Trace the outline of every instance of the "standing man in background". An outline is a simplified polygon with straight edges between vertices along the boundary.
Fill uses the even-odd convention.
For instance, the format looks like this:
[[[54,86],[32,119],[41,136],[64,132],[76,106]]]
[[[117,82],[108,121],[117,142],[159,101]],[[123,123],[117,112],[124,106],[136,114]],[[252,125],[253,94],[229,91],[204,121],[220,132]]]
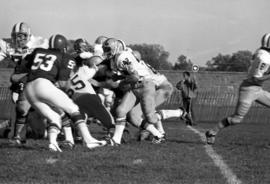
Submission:
[[[182,100],[183,104],[183,107],[188,114],[189,114],[191,118],[187,120],[185,120],[186,124],[191,126],[195,124],[193,120],[194,120],[193,103],[192,105],[193,100],[197,95],[197,89],[198,87],[197,82],[195,78],[190,72],[186,71],[184,71],[183,74],[183,80],[179,81],[176,85],[176,88],[181,91]]]

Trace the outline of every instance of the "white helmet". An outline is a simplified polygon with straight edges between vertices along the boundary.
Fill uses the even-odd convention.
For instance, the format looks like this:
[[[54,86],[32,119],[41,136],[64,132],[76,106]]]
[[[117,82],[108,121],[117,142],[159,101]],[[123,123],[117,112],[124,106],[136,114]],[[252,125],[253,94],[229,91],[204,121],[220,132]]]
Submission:
[[[17,23],[13,26],[11,34],[11,37],[13,41],[17,47],[22,48],[26,47],[26,45],[30,39],[31,35],[31,31],[29,26],[25,23],[23,22],[19,22],[21,23]]]
[[[103,44],[106,39],[108,39],[108,37],[101,35],[103,36],[98,36],[95,41],[95,44]]]
[[[102,46],[104,54],[104,56],[108,59],[112,58],[114,56],[120,52],[126,50],[126,48],[125,43],[121,40],[120,40],[113,38],[108,38],[103,44]]]
[[[270,33],[268,33],[264,34],[264,36],[262,37],[261,44],[262,49],[263,48],[270,49]]]

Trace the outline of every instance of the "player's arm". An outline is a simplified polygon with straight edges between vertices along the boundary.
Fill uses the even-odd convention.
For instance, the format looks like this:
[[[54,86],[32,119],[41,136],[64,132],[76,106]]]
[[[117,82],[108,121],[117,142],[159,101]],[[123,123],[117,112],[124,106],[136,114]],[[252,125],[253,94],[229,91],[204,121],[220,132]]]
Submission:
[[[253,77],[254,80],[259,82],[263,82],[270,79],[270,73],[268,74],[267,74],[261,77]]]

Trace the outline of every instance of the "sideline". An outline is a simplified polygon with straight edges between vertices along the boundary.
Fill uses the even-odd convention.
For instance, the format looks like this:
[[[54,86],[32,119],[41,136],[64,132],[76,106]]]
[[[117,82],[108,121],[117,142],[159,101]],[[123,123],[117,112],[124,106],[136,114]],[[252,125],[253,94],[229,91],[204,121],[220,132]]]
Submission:
[[[227,183],[232,184],[242,184],[242,181],[239,179],[237,177],[228,166],[224,161],[221,156],[217,154],[211,145],[205,144],[204,147],[208,156],[212,159],[214,163],[220,170],[222,174],[227,181]],[[195,133],[195,134],[199,135],[201,140],[204,142],[206,142],[206,139],[204,133],[201,132],[195,128],[191,127],[192,126],[188,126],[186,127]]]

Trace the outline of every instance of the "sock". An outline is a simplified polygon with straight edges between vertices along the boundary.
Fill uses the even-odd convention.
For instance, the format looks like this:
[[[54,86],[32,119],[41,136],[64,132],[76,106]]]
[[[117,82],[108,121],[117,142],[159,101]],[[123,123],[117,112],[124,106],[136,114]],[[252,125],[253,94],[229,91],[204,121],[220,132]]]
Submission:
[[[49,142],[53,144],[57,144],[57,137],[60,132],[60,130],[58,128],[54,127],[50,127],[48,131],[48,136]]]
[[[65,140],[71,142],[73,145],[74,143],[74,141],[72,132],[72,128],[70,127],[63,127],[63,131],[65,136]]]
[[[121,141],[123,133],[125,128],[125,124],[117,124],[116,126],[115,124],[115,129],[114,134],[112,139],[116,142],[116,143],[121,144]]]
[[[162,121],[159,119],[157,123],[155,125],[156,128],[161,134],[165,134],[165,131],[163,127]]]
[[[154,135],[152,136],[156,136],[160,138],[164,136],[155,128],[153,124],[149,124],[147,125],[146,125],[145,129],[147,130],[152,134]]]
[[[86,124],[87,123],[80,123],[76,125],[78,126],[77,127],[79,131],[80,135],[85,143],[87,144],[88,143],[96,141],[96,139],[91,136],[93,135],[91,135],[89,130]]]
[[[177,118],[181,116],[182,116],[183,112],[181,109],[176,109],[178,110],[160,110],[159,112],[161,113],[164,120],[170,118]]]

